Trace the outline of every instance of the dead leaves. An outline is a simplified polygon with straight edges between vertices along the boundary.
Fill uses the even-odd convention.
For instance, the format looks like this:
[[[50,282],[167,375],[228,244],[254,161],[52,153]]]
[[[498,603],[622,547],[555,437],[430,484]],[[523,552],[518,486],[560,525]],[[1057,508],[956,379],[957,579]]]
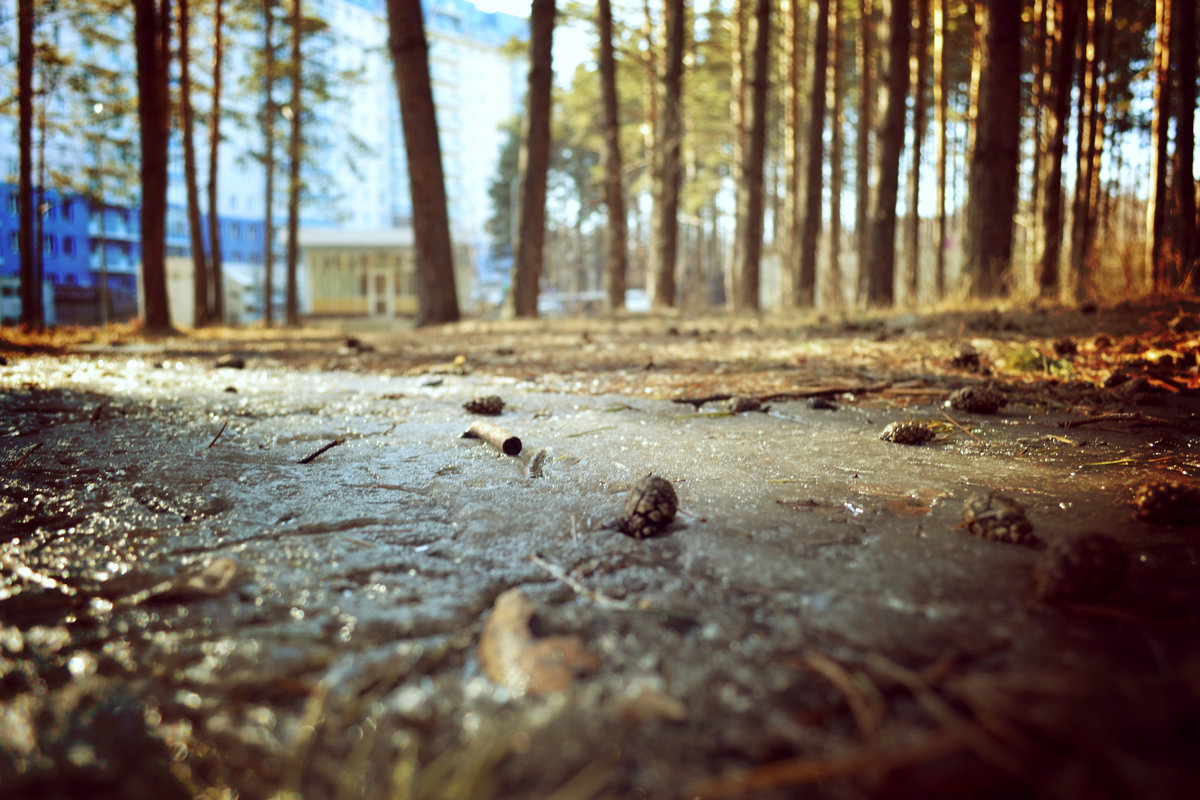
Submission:
[[[590,674],[598,668],[599,660],[588,650],[579,636],[563,636],[533,637],[529,624],[535,610],[532,602],[518,589],[510,589],[499,596],[485,625],[479,644],[479,658],[486,675],[497,684],[511,690],[514,694],[542,696],[562,691],[570,687],[578,674]]]

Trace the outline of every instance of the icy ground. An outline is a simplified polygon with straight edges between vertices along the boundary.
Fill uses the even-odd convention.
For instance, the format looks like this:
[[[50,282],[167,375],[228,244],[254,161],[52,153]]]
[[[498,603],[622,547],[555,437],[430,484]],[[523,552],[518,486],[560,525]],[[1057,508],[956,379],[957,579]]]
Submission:
[[[262,358],[241,369],[219,368],[211,357],[166,357],[152,347],[12,358],[0,371],[0,465],[0,786],[5,797],[184,797],[231,788],[243,796],[551,797],[578,797],[965,796],[987,786],[992,796],[1169,797],[1195,790],[1200,705],[1196,529],[1134,520],[1128,504],[1133,486],[1153,475],[1159,453],[1197,451],[1195,427],[1061,426],[1075,411],[1013,402],[998,415],[951,414],[938,393],[892,401],[835,392],[830,409],[800,397],[741,414],[634,393],[592,395],[559,391],[541,381],[450,370],[404,375],[296,369]],[[1104,603],[1052,606],[1034,598],[1031,574],[1039,549],[968,536],[958,528],[968,496],[997,490],[1018,500],[1044,543],[1089,529],[1115,536],[1130,556],[1128,584]],[[532,636],[576,636],[591,656],[562,691],[502,687],[480,662],[478,643],[497,597],[516,587],[533,603]],[[661,537],[638,541],[609,528],[633,482],[652,471],[675,484],[680,514]],[[507,406],[493,421],[523,440],[518,458],[462,434],[474,420],[462,403],[481,394],[500,394]],[[907,418],[940,423],[933,443],[910,447],[880,440],[885,424]],[[816,764],[814,769],[772,777],[763,765]],[[1194,419],[1194,410],[1175,406],[1173,419]],[[760,784],[716,781],[732,774]]]

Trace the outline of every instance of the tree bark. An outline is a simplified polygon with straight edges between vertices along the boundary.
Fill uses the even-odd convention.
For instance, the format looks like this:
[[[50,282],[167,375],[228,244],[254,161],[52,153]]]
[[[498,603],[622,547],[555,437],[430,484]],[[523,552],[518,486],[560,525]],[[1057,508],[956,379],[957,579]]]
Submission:
[[[867,264],[862,274],[865,279],[862,295],[869,304],[890,307],[894,300],[896,205],[898,191],[900,159],[904,141],[906,95],[909,81],[908,59],[911,7],[909,0],[883,0],[884,17],[888,23],[888,38],[883,70],[886,79],[884,100],[878,137],[875,190],[871,208]]]
[[[750,54],[752,59],[749,77],[749,103],[747,111],[747,143],[741,168],[742,184],[738,187],[737,200],[738,217],[737,230],[741,240],[735,251],[734,273],[738,276],[736,307],[742,311],[753,311],[759,308],[760,265],[763,235],[763,217],[764,203],[763,176],[766,130],[766,98],[769,81],[768,71],[771,18],[771,0],[756,0],[751,32],[753,44]]]
[[[211,308],[213,322],[224,322],[224,298],[218,196],[219,157],[221,136],[220,127],[222,93],[222,76],[224,52],[224,0],[214,0],[213,10],[212,55],[212,82],[209,127],[209,149],[207,194],[209,219],[208,228],[209,252],[211,275]]]
[[[664,14],[666,45],[663,76],[662,132],[659,142],[659,205],[656,209],[657,244],[658,248],[651,300],[655,308],[667,308],[676,306],[676,274],[678,243],[678,222],[679,194],[682,174],[681,153],[683,132],[682,107],[683,66],[686,8],[683,0],[664,0]]]
[[[304,114],[303,101],[303,68],[301,48],[302,30],[301,0],[291,0],[290,28],[291,54],[289,69],[291,86],[289,144],[288,148],[289,170],[287,213],[285,320],[289,328],[300,325],[297,290],[299,209],[302,189],[301,176],[301,166],[303,154],[302,119]]]
[[[782,55],[785,71],[782,85],[783,103],[783,202],[782,219],[778,228],[781,232],[780,262],[784,267],[784,301],[791,305],[798,283],[798,253],[800,244],[799,205],[800,176],[803,168],[804,137],[800,122],[800,99],[802,92],[800,77],[803,71],[800,62],[803,50],[800,34],[800,16],[807,0],[781,0],[781,38],[783,49]],[[740,156],[742,151],[735,148],[735,156]],[[740,172],[740,160],[735,168]]]
[[[808,120],[804,187],[799,255],[798,278],[793,303],[798,307],[812,307],[816,298],[816,259],[823,213],[822,201],[823,195],[824,138],[826,112],[829,33],[829,0],[813,0],[811,4],[815,24],[811,54],[811,102]]]
[[[934,284],[935,298],[939,300],[945,296],[947,283],[946,278],[947,216],[946,197],[947,191],[948,137],[948,105],[949,87],[945,41],[945,29],[948,13],[948,0],[937,0],[934,12],[934,86],[935,126],[937,134],[936,244],[935,251]]]
[[[1040,197],[1039,205],[1041,216],[1035,253],[1035,270],[1040,295],[1045,298],[1058,299],[1060,292],[1060,265],[1064,219],[1062,178],[1069,110],[1071,76],[1074,71],[1080,0],[1055,0],[1055,15],[1053,76],[1044,99],[1053,105],[1045,127],[1046,147],[1044,165],[1040,175]]]
[[[731,168],[735,192],[739,196],[744,183],[743,170],[748,142],[746,99],[748,81],[746,77],[746,19],[750,0],[733,0],[731,14],[731,32],[730,51],[732,95],[730,109],[732,147]],[[730,308],[741,309],[742,277],[737,271],[742,260],[737,251],[745,239],[739,227],[742,222],[741,216],[735,212],[733,248],[733,255],[726,273],[726,300]],[[804,0],[791,0],[793,7]],[[798,238],[792,237],[790,241],[795,242]]]
[[[1103,137],[1103,97],[1100,86],[1105,82],[1105,43],[1110,26],[1106,23],[1111,13],[1111,4],[1103,0],[1087,0],[1087,34],[1079,103],[1079,135],[1077,141],[1077,156],[1076,179],[1072,210],[1071,270],[1070,279],[1071,293],[1074,301],[1084,300],[1091,276],[1094,246],[1093,237],[1098,196],[1099,160]]]
[[[274,210],[275,165],[275,129],[276,111],[274,99],[274,83],[276,64],[273,36],[274,20],[274,0],[263,0],[264,24],[264,101],[262,122],[264,138],[264,237],[265,241],[264,260],[264,289],[263,305],[265,326],[270,327],[274,320],[273,284],[274,228],[273,214]]]
[[[914,306],[918,299],[920,276],[920,217],[919,210],[922,152],[927,113],[926,101],[930,0],[917,0],[915,34],[912,61],[915,66],[913,88],[914,105],[909,183],[909,196],[906,238],[905,286],[907,302]]]
[[[829,30],[831,63],[830,156],[830,211],[829,256],[826,285],[822,292],[825,298],[835,307],[843,306],[841,257],[842,219],[842,194],[844,182],[843,147],[844,69],[842,15],[842,0],[830,0]]]
[[[165,258],[165,220],[167,203],[169,118],[170,114],[168,87],[170,52],[170,0],[134,0],[141,163],[141,240],[144,328],[148,333],[163,334],[172,331],[166,287]]]
[[[19,119],[19,264],[21,299],[21,326],[27,330],[41,330],[44,326],[41,286],[36,274],[34,228],[33,165],[32,161],[34,30],[35,5],[33,0],[18,0],[18,79]]]
[[[1153,114],[1151,129],[1152,142],[1150,175],[1151,183],[1147,207],[1147,270],[1154,288],[1160,290],[1173,286],[1178,279],[1163,253],[1167,191],[1168,149],[1172,99],[1170,65],[1170,38],[1172,0],[1156,0],[1156,33],[1154,45],[1153,67],[1155,74]]]
[[[417,325],[451,323],[459,318],[459,312],[441,152],[428,65],[428,45],[424,30],[420,0],[389,0],[388,11],[391,50],[399,96],[409,173],[416,251],[418,304]]]
[[[1200,238],[1197,234],[1196,184],[1194,177],[1196,84],[1196,8],[1194,0],[1175,0],[1176,8],[1173,18],[1174,40],[1177,49],[1173,60],[1176,66],[1180,96],[1177,105],[1175,184],[1179,213],[1177,239],[1181,274],[1189,274],[1191,291],[1200,293]]]
[[[521,153],[521,178],[519,188],[519,218],[512,291],[516,316],[536,318],[545,236],[545,206],[551,137],[552,42],[556,11],[555,0],[533,0],[530,21],[531,26],[530,63],[528,78],[527,107]]]
[[[859,120],[856,137],[856,202],[855,223],[859,292],[860,300],[866,301],[870,284],[868,275],[869,261],[871,138],[874,122],[873,38],[875,34],[873,0],[859,0],[859,26],[857,48],[859,95]]]
[[[613,27],[611,0],[598,0],[599,62],[604,120],[605,155],[604,159],[606,202],[608,214],[607,247],[605,278],[609,311],[624,310],[627,275],[627,224],[623,188],[615,62],[612,43]]]
[[[195,116],[191,98],[192,88],[190,74],[190,11],[189,0],[179,0],[178,11],[179,19],[178,23],[179,45],[178,49],[180,108],[181,115],[187,212],[190,238],[191,258],[193,269],[193,326],[197,328],[210,324],[209,280],[198,186],[194,137]]]
[[[1016,203],[1017,172],[1019,151],[1021,50],[1020,45],[1020,7],[1007,0],[983,0],[977,8],[979,31],[982,42],[977,103],[975,117],[976,129],[975,146],[970,159],[964,250],[967,271],[972,281],[972,295],[984,298],[996,298],[1005,291],[1011,268],[1013,225]]]

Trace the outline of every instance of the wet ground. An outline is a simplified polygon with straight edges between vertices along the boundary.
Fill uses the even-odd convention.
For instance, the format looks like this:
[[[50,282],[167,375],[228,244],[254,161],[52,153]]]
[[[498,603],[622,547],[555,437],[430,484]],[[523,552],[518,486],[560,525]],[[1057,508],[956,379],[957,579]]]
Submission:
[[[1097,312],[793,321],[640,319],[465,324],[442,331],[215,335],[147,341],[127,336],[51,349],[11,347],[0,370],[0,530],[0,794],[6,797],[699,797],[1200,797],[1200,526],[1192,492],[1200,479],[1199,315],[1182,305]],[[1034,568],[1053,546],[1089,530],[1112,536],[1128,569],[1107,594],[1050,601],[1035,592]],[[648,472],[668,478],[678,494],[678,515],[660,535],[639,541],[616,530],[629,489]],[[963,507],[992,492],[1013,498],[1032,526],[1024,544],[968,534]],[[1131,502],[1141,485],[1175,481],[1183,500],[1155,519],[1136,518]],[[993,414],[947,404],[955,389],[994,384],[1005,404]],[[462,433],[482,418],[522,440],[516,457]],[[934,438],[914,447],[880,439],[886,425],[924,422]],[[471,415],[462,404],[488,394],[504,399],[499,417]]]

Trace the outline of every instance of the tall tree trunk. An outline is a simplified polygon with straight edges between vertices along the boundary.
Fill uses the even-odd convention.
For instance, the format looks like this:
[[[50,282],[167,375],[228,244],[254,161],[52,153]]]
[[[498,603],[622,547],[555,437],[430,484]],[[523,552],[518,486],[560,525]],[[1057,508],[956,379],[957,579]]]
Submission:
[[[809,112],[805,161],[805,180],[803,197],[797,290],[792,302],[799,307],[812,307],[816,297],[816,259],[823,213],[822,203],[823,189],[824,141],[828,63],[829,31],[829,0],[812,0],[811,7],[815,24],[811,54],[811,103]]]
[[[186,198],[193,272],[193,325],[197,328],[210,324],[209,280],[197,177],[195,144],[194,139],[195,115],[191,99],[190,58],[190,13],[189,0],[179,0],[178,11],[179,46],[178,51],[180,107],[182,129]]]
[[[1196,183],[1194,178],[1196,83],[1196,8],[1194,0],[1176,0],[1176,10],[1173,16],[1173,23],[1176,52],[1173,60],[1176,65],[1180,95],[1177,106],[1175,183],[1179,212],[1177,237],[1181,274],[1189,274],[1192,292],[1200,292],[1200,237],[1197,232]]]
[[[843,148],[844,71],[842,13],[842,0],[830,0],[829,33],[832,63],[831,67],[830,154],[830,211],[829,256],[826,282],[822,294],[835,308],[843,305],[842,273],[841,266],[842,210],[841,197],[844,181]]]
[[[781,33],[784,76],[782,84],[783,104],[783,217],[779,222],[783,245],[780,249],[780,261],[784,266],[784,298],[789,304],[795,295],[798,282],[791,265],[798,264],[799,234],[799,190],[803,159],[803,132],[800,126],[800,101],[802,86],[799,81],[802,70],[800,61],[803,50],[800,35],[802,28],[799,18],[807,0],[781,0]],[[736,148],[735,156],[741,156],[741,150]],[[740,171],[740,161],[734,168]]]
[[[545,237],[545,206],[549,165],[552,79],[552,42],[556,11],[555,0],[533,0],[531,11],[530,67],[528,76],[527,109],[522,140],[519,194],[519,218],[512,287],[515,314],[522,317],[536,317]]]
[[[1048,95],[1044,99],[1053,106],[1045,124],[1046,149],[1044,167],[1040,174],[1040,201],[1041,221],[1037,227],[1038,237],[1035,253],[1035,272],[1040,295],[1046,298],[1058,299],[1060,292],[1060,265],[1064,219],[1062,178],[1067,129],[1069,125],[1069,109],[1071,76],[1074,70],[1076,44],[1081,0],[1055,0],[1054,57]]]
[[[875,94],[873,74],[873,41],[875,34],[873,0],[859,0],[859,27],[857,43],[857,61],[859,80],[859,118],[856,137],[856,203],[855,224],[858,270],[859,302],[866,302],[869,286],[870,208],[871,135],[874,129],[874,116]]]
[[[734,273],[737,277],[735,307],[743,312],[759,309],[760,266],[763,234],[763,218],[764,200],[763,177],[766,130],[766,97],[769,80],[769,50],[771,19],[770,0],[756,0],[748,39],[752,39],[749,93],[746,122],[747,138],[741,169],[742,183],[737,188],[737,232],[740,240],[735,246]]]
[[[744,181],[743,170],[748,143],[747,117],[746,34],[749,0],[733,0],[731,15],[731,35],[730,50],[732,95],[730,108],[732,148],[731,166],[735,192],[739,197]],[[745,237],[739,227],[743,221],[741,215],[735,213],[734,254],[726,274],[726,298],[730,308],[741,308],[741,293],[742,277],[737,271],[742,260],[736,253]],[[792,0],[794,6],[804,0]],[[655,208],[659,202],[655,197]]]
[[[262,122],[264,139],[264,245],[264,322],[269,328],[274,322],[274,286],[273,281],[274,227],[275,149],[275,131],[276,109],[274,99],[274,84],[276,64],[273,35],[274,21],[274,0],[264,0],[263,6],[264,20],[264,41],[263,45],[264,61],[264,101]]]
[[[862,296],[871,305],[890,306],[894,300],[896,206],[898,193],[900,158],[904,142],[906,96],[909,80],[908,60],[911,8],[909,0],[882,0],[882,7],[888,26],[888,38],[883,67],[886,83],[878,138],[875,189],[871,210],[867,263],[862,275],[864,282]]]
[[[1048,146],[1046,137],[1047,119],[1051,107],[1052,88],[1050,84],[1054,61],[1054,33],[1053,0],[1034,0],[1033,16],[1030,98],[1029,108],[1031,119],[1030,137],[1032,150],[1028,223],[1025,232],[1026,262],[1036,271],[1037,245],[1043,235],[1041,231],[1042,174],[1045,169]],[[1037,274],[1032,274],[1033,284],[1037,285]]]
[[[676,303],[676,288],[675,281],[678,241],[678,222],[679,194],[682,176],[681,161],[681,149],[683,133],[682,112],[682,93],[686,6],[682,0],[664,0],[664,14],[666,45],[663,77],[662,134],[660,140],[659,205],[656,209],[656,218],[658,254],[651,295],[652,304],[657,308],[675,307]]]
[[[938,138],[937,145],[936,234],[934,281],[935,298],[940,300],[945,296],[947,283],[946,278],[947,215],[948,111],[949,84],[945,43],[945,31],[948,13],[948,0],[937,0],[934,12],[934,86],[935,126]]]
[[[1080,87],[1076,179],[1072,208],[1070,283],[1073,299],[1077,301],[1084,299],[1089,281],[1093,250],[1092,231],[1094,224],[1095,185],[1097,177],[1098,137],[1102,137],[1100,118],[1100,88],[1103,78],[1102,40],[1105,35],[1104,15],[1107,5],[1106,0],[1087,0],[1087,19],[1084,60]]]
[[[1162,290],[1174,285],[1179,280],[1172,267],[1164,257],[1163,245],[1167,204],[1167,184],[1169,133],[1172,99],[1170,66],[1171,16],[1173,0],[1156,0],[1156,29],[1153,64],[1155,73],[1153,119],[1151,126],[1152,145],[1151,152],[1151,186],[1148,199],[1146,231],[1147,269],[1155,289]]]
[[[301,176],[301,166],[303,154],[302,119],[304,114],[303,101],[303,64],[301,58],[302,20],[301,11],[301,0],[292,0],[290,23],[291,53],[289,68],[291,86],[289,144],[288,148],[289,168],[287,215],[285,319],[288,326],[294,327],[300,324],[298,303],[297,278],[299,253],[298,238],[300,197],[302,189]]]
[[[1018,169],[1021,50],[1020,45],[1020,7],[1009,0],[983,0],[977,7],[977,22],[982,40],[979,86],[975,118],[976,136],[969,167],[964,254],[974,296],[993,299],[1003,293],[1010,274]]]
[[[400,105],[408,166],[416,250],[418,307],[416,323],[421,325],[451,322],[459,319],[454,263],[445,192],[443,166],[428,64],[428,45],[423,24],[420,0],[388,0],[390,44]]]
[[[157,334],[171,332],[171,324],[166,285],[165,260],[165,222],[167,202],[169,117],[170,111],[168,88],[170,53],[170,0],[134,0],[141,163],[141,231],[142,283],[145,331]]]
[[[608,232],[605,277],[609,310],[624,310],[627,273],[627,224],[623,188],[615,62],[612,43],[613,27],[611,0],[599,0],[598,7],[599,61],[604,119],[605,156],[604,160],[606,199],[608,215]]]
[[[27,330],[41,330],[44,325],[41,286],[36,274],[35,249],[34,226],[33,165],[32,161],[34,30],[35,5],[33,0],[18,0],[18,88],[19,110],[19,244],[21,304],[21,326]]]
[[[211,308],[213,321],[224,322],[224,297],[218,198],[219,157],[221,137],[220,131],[222,78],[224,50],[224,0],[214,0],[212,23],[212,81],[209,126],[209,148],[207,193],[208,203],[208,233],[211,276]]]
[[[660,171],[659,162],[660,153],[657,144],[660,132],[659,101],[659,69],[660,49],[656,42],[654,18],[650,0],[643,0],[643,18],[641,58],[644,110],[646,123],[642,128],[643,153],[650,185],[651,204],[650,221],[645,220],[640,213],[634,217],[638,228],[635,234],[641,253],[642,282],[648,295],[651,290],[659,250],[657,242],[657,226],[652,223],[653,215],[661,202],[658,192],[661,187],[657,177]]]
[[[917,0],[915,35],[912,60],[914,68],[913,91],[914,105],[909,183],[909,196],[906,238],[905,288],[907,302],[914,305],[918,301],[920,273],[920,218],[919,209],[922,151],[927,116],[926,93],[928,62],[928,51],[930,0]]]

